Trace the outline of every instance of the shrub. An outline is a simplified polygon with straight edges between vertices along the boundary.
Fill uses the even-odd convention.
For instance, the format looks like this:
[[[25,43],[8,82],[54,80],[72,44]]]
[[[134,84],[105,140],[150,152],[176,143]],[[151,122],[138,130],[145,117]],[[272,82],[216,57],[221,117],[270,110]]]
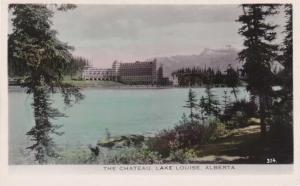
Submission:
[[[174,130],[164,130],[162,131],[154,137],[149,138],[146,144],[151,150],[159,152],[163,157],[165,157],[169,156],[170,151],[172,142],[174,142],[176,137],[175,138],[176,132],[175,134]]]
[[[170,156],[170,153],[182,149],[190,148],[194,146],[208,143],[211,141],[216,139],[226,131],[224,125],[218,126],[220,124],[213,122],[207,125],[202,125],[195,123],[185,123],[177,126],[171,130],[165,130],[156,135],[156,136],[149,139],[146,144],[151,150],[158,152],[164,157]]]
[[[121,151],[117,151],[119,152],[109,157],[106,161],[107,164],[158,164],[162,163],[162,159],[160,154],[156,152],[154,152],[146,148],[129,148]]]
[[[252,101],[248,102],[245,100],[241,100],[236,102],[235,102],[232,107],[232,110],[235,111],[239,111],[241,112],[248,117],[253,117],[257,115],[257,105],[253,102]]]
[[[226,125],[223,123],[213,123],[210,125],[214,125],[214,129],[212,134],[210,138],[210,141],[213,141],[218,139],[222,137],[224,137],[228,134],[228,130],[226,129]]]
[[[184,153],[185,153],[183,149],[179,149],[177,150],[171,151],[168,160],[169,158],[169,161],[173,162],[186,163],[186,159],[184,155]]]
[[[220,117],[221,121],[225,123],[227,129],[231,129],[243,127],[247,126],[249,122],[248,121],[249,118],[257,116],[257,107],[255,103],[253,102],[248,102],[245,100],[242,100],[235,102],[229,106],[228,107],[224,112],[222,116]]]
[[[239,128],[239,123],[233,120],[229,120],[231,121],[226,121],[225,123],[226,129],[232,130],[233,129]]]
[[[184,163],[188,163],[189,161],[194,159],[197,158],[197,154],[195,150],[191,149],[176,149],[178,150],[171,151],[168,160],[172,162]]]
[[[185,155],[186,159],[193,159],[198,157],[197,152],[193,149],[187,149],[189,150],[185,151]]]

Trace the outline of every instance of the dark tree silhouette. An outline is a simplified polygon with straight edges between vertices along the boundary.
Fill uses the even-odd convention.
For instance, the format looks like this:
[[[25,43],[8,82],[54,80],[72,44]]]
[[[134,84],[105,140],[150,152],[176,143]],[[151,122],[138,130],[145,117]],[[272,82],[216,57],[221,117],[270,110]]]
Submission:
[[[205,110],[206,106],[206,98],[205,100],[204,96],[201,96],[200,100],[199,98],[199,103],[198,107],[200,114],[200,118],[202,121],[202,123],[204,123],[207,117],[206,108]]]
[[[198,86],[210,84],[221,85],[225,83],[226,74],[222,73],[218,68],[217,70],[210,68],[204,68],[195,67],[191,68],[185,68],[179,69],[171,74],[173,77],[177,77],[179,86],[187,87],[188,86]]]
[[[283,53],[279,58],[280,62],[283,64],[284,68],[280,78],[283,79],[281,96],[282,100],[285,104],[284,105],[286,112],[285,116],[287,116],[287,124],[292,125],[293,113],[293,22],[292,24],[293,17],[292,6],[291,4],[287,4],[286,6],[285,4],[285,12],[287,20],[286,22],[285,29],[285,34],[286,34],[283,45],[284,45],[281,50]]]
[[[203,108],[205,112],[208,116],[213,116],[217,118],[219,117],[220,111],[219,105],[220,105],[219,101],[217,100],[215,95],[213,93],[213,91],[212,91],[210,86],[206,86],[205,92],[206,94],[205,100],[204,104],[205,103]]]
[[[237,94],[238,90],[235,88],[238,86],[239,82],[239,76],[238,72],[233,69],[231,65],[228,65],[228,67],[226,71],[225,82],[228,87],[232,88],[232,92],[234,95],[237,102]]]
[[[273,74],[271,70],[271,65],[272,61],[276,58],[278,46],[272,42],[276,37],[276,33],[274,30],[277,26],[266,22],[266,18],[275,14],[277,14],[277,10],[276,5],[266,4],[242,4],[243,15],[239,16],[238,20],[242,25],[238,33],[245,37],[244,44],[245,48],[239,54],[239,60],[244,63],[243,67],[243,71],[246,76],[247,87],[251,94],[258,96],[259,100],[259,111],[261,126],[261,133],[263,137],[266,133],[266,117],[268,108],[268,104],[270,97],[272,94],[272,86]]]
[[[273,150],[276,151],[285,149],[287,157],[284,158],[288,161],[293,159],[293,71],[293,27],[292,22],[293,18],[292,13],[292,5],[287,3],[284,7],[286,18],[286,22],[284,34],[285,34],[283,45],[281,48],[282,54],[278,58],[284,68],[278,75],[279,85],[283,88],[276,92],[274,104],[272,110],[272,117],[271,134],[273,138],[277,140],[279,145]]]

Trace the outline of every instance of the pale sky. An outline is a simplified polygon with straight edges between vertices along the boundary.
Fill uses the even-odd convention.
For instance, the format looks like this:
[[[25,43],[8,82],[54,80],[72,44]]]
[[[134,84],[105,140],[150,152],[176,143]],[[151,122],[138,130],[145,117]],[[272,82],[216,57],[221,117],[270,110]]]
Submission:
[[[78,5],[77,8],[66,12],[56,12],[53,21],[53,28],[58,31],[58,37],[61,41],[66,42],[70,45],[75,47],[74,55],[85,57],[91,61],[92,65],[105,68],[110,67],[114,60],[129,62],[162,56],[185,55],[200,54],[204,48],[210,48],[212,49],[223,48],[229,45],[237,49],[242,49],[242,38],[237,32],[241,24],[235,21],[241,13],[241,8],[237,5]]]
[[[166,56],[190,54],[199,54],[205,48],[223,48],[227,45],[237,48],[241,48],[242,40],[241,36],[236,33],[240,25],[235,21],[241,12],[240,8],[236,5],[142,5],[79,5],[76,9],[66,12],[62,12],[56,13],[53,21],[54,27],[59,33],[58,38],[67,42],[76,48],[73,54],[83,56],[90,60],[94,66],[101,67],[110,67],[114,60],[125,61],[129,61],[143,60],[160,56]]]

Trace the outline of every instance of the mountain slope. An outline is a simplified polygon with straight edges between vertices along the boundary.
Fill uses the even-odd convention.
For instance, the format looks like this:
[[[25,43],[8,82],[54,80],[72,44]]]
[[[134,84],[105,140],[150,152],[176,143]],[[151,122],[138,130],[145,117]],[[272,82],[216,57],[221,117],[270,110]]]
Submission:
[[[171,76],[171,73],[181,68],[192,67],[199,67],[204,68],[206,65],[206,67],[210,67],[216,69],[220,69],[221,71],[225,71],[228,65],[231,64],[233,68],[241,67],[241,63],[238,62],[237,57],[238,52],[235,48],[227,47],[229,48],[221,49],[209,49],[207,48],[202,51],[203,52],[198,55],[179,55],[168,57],[160,57],[156,58],[158,63],[163,65],[164,73],[165,76]]]

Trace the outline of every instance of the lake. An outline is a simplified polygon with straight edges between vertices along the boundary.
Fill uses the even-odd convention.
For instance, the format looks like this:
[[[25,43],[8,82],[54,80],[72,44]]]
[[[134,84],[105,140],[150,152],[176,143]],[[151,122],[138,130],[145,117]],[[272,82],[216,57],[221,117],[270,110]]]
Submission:
[[[69,117],[59,118],[52,122],[64,126],[58,130],[66,133],[61,136],[54,136],[55,141],[58,146],[67,149],[86,147],[89,144],[95,145],[99,139],[104,138],[106,134],[107,129],[111,135],[136,134],[152,134],[161,130],[174,127],[179,121],[184,112],[188,113],[188,109],[183,107],[187,98],[188,92],[188,88],[150,89],[114,89],[86,88],[81,91],[85,96],[84,100],[70,108],[66,108],[63,103],[63,99],[57,94],[52,96],[54,106]],[[26,132],[30,130],[34,123],[33,110],[31,106],[32,100],[32,96],[25,93],[23,89],[14,87],[9,87],[9,139],[10,163],[19,163],[24,155],[24,149],[31,144],[30,137],[26,136]],[[222,104],[224,94],[224,90],[231,91],[231,88],[212,88],[213,92]],[[238,97],[248,99],[250,98],[244,87],[240,87]],[[197,94],[198,98],[206,93],[204,88],[195,88],[193,89]],[[234,100],[233,94],[230,99]]]

